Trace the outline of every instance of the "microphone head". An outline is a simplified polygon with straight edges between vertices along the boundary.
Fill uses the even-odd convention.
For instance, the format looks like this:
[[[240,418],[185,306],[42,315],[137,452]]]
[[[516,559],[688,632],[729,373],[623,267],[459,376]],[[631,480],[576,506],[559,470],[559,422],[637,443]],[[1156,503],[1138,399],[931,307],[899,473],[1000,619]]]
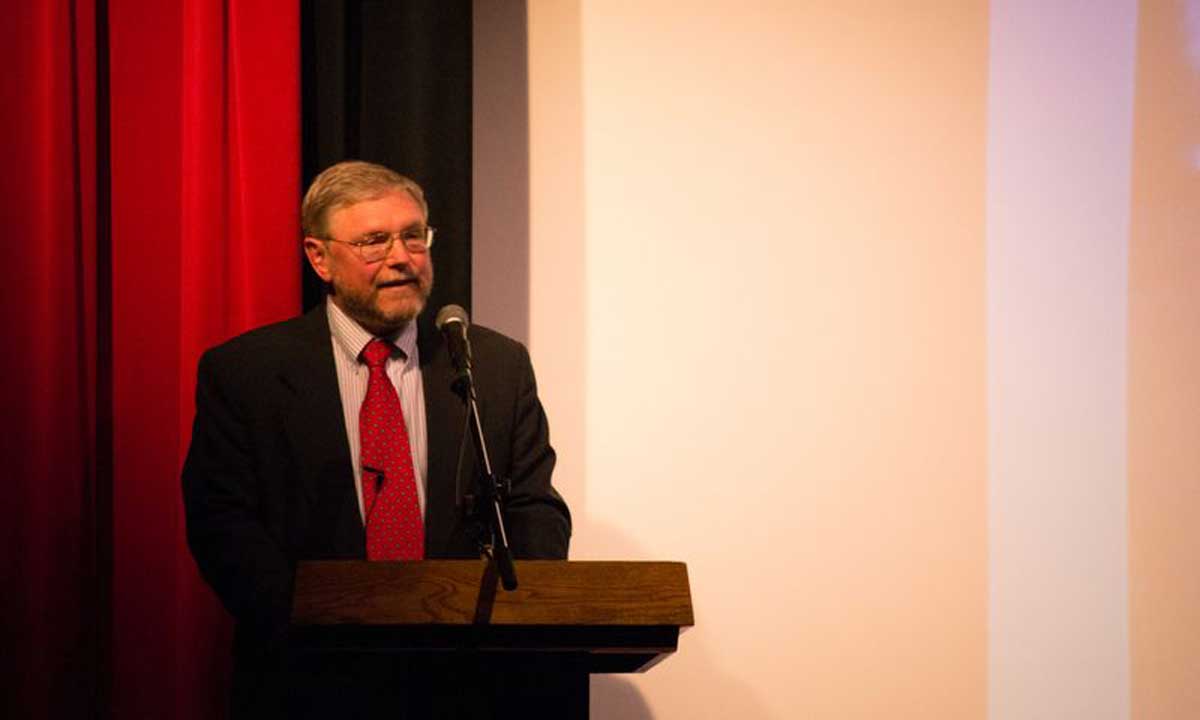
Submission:
[[[437,314],[435,321],[435,325],[439,330],[443,330],[448,323],[456,322],[461,324],[464,330],[470,325],[467,313],[461,306],[455,304],[451,304],[442,307]]]

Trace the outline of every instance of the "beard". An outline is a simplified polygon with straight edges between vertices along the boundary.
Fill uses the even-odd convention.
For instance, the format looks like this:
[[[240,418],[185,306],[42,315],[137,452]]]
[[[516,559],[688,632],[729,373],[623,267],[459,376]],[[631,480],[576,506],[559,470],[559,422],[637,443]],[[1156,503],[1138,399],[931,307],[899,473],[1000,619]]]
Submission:
[[[382,295],[398,291],[390,289],[396,283],[388,283],[380,287],[373,286],[365,292],[356,291],[333,284],[332,295],[341,309],[365,329],[378,336],[384,336],[401,329],[419,315],[424,308],[432,289],[433,282],[432,265],[427,265],[422,272],[410,277],[413,282],[401,286],[404,297],[396,301],[387,301]]]

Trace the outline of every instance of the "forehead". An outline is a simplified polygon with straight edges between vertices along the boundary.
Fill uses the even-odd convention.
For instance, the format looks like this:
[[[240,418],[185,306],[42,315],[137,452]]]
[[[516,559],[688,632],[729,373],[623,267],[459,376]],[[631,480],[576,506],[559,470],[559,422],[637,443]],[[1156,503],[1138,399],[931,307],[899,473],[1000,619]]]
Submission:
[[[364,200],[340,207],[334,210],[329,217],[329,229],[334,236],[341,238],[379,230],[394,231],[425,222],[425,216],[418,202],[406,190],[398,189],[384,194],[378,197]]]

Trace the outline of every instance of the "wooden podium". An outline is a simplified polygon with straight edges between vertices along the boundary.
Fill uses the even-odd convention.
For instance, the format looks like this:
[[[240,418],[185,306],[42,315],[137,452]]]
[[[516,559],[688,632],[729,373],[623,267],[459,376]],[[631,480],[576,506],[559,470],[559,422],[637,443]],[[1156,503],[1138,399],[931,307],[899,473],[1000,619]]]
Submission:
[[[297,570],[291,627],[292,649],[327,668],[366,663],[410,705],[408,716],[516,718],[544,717],[583,718],[588,713],[588,674],[644,671],[677,649],[679,633],[694,623],[685,564],[665,562],[516,561],[519,588],[506,593],[484,561],[430,561],[409,563],[339,561],[302,563]]]

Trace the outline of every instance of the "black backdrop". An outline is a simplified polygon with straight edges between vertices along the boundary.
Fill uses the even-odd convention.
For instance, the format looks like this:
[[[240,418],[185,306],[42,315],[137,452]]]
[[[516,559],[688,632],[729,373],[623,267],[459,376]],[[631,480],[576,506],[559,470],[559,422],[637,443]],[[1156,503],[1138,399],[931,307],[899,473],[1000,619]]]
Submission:
[[[324,168],[342,159],[360,159],[384,164],[414,179],[425,189],[430,209],[430,224],[438,228],[434,246],[435,286],[427,311],[434,312],[448,302],[471,308],[472,104],[472,3],[467,0],[302,0],[302,157],[304,186]],[[302,304],[306,310],[322,300],[324,289],[305,261]]]

